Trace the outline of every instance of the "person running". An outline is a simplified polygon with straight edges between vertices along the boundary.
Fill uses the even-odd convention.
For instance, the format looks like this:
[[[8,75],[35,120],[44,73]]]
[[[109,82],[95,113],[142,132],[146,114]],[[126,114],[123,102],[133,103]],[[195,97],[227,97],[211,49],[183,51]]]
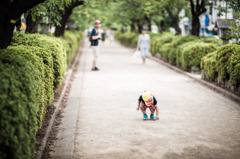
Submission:
[[[157,101],[155,97],[154,97],[150,91],[144,91],[142,95],[141,94],[138,100],[138,103],[137,110],[141,109],[141,110],[143,114],[143,120],[147,120],[148,118],[147,114],[146,113],[146,109],[149,108],[151,113],[150,118],[152,120],[157,120],[155,119],[159,120],[159,109],[157,105]],[[155,111],[156,109],[156,119],[154,115]]]
[[[94,24],[95,24],[95,26],[92,30],[91,35],[91,47],[93,51],[94,55],[94,58],[92,66],[92,71],[97,71],[100,69],[96,67],[97,59],[99,55],[99,44],[98,40],[102,39],[101,38],[101,35],[99,31],[99,30],[101,26],[101,22],[100,20],[96,20]]]
[[[144,65],[147,57],[151,57],[151,53],[149,51],[151,46],[150,45],[150,37],[147,33],[146,35],[146,30],[144,29],[143,28],[142,33],[139,37],[138,39],[137,50],[141,49],[140,50],[143,61],[143,63]]]

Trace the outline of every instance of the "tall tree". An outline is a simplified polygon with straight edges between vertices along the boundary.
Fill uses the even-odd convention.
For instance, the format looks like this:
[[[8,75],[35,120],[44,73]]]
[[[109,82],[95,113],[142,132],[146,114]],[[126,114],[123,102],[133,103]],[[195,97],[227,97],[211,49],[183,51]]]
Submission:
[[[199,36],[200,28],[200,23],[199,16],[205,12],[207,11],[205,7],[205,0],[196,0],[195,5],[193,1],[194,0],[189,0],[190,2],[191,9],[192,19],[192,35]]]
[[[1,0],[0,3],[0,45],[0,49],[6,48],[10,43],[11,39],[13,35],[13,31],[16,24],[20,19],[22,14],[26,12],[30,9],[34,7],[36,5],[45,1],[46,0],[30,0],[32,1],[26,0]]]
[[[60,25],[57,25],[56,28],[55,33],[54,35],[58,37],[63,35],[64,33],[64,29],[65,31],[66,24],[69,18],[72,13],[73,9],[78,6],[84,4],[84,1],[82,0],[72,0],[72,2],[68,5],[66,6],[62,9],[58,8],[58,12],[60,13],[61,17],[60,21]]]

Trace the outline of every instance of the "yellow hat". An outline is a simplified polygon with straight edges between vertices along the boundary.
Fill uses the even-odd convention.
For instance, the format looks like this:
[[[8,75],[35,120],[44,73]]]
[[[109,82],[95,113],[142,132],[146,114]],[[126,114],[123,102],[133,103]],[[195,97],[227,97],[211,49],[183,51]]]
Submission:
[[[153,96],[151,92],[149,91],[144,91],[142,95],[142,97],[145,102],[152,98],[153,98]]]

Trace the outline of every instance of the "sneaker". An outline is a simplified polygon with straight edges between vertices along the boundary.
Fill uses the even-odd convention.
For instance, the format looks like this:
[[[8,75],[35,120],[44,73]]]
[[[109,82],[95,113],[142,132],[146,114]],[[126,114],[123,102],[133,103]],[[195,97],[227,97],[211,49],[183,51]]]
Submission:
[[[96,67],[95,68],[94,67],[95,71],[99,71],[100,69]]]
[[[156,120],[155,116],[152,114],[150,116],[151,121],[152,120]]]
[[[143,120],[147,120],[148,118],[147,114],[144,114],[143,116]]]
[[[98,71],[100,70],[96,67],[94,68],[92,68],[91,71]]]

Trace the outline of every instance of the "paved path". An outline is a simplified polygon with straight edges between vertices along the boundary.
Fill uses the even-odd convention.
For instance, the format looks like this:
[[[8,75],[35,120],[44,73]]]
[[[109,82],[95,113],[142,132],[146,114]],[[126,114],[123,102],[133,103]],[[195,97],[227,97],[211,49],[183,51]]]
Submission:
[[[117,43],[111,44],[102,44],[101,53],[98,64],[101,71],[97,72],[90,71],[93,57],[91,49],[86,48],[83,57],[85,61],[84,66],[80,65],[79,71],[83,72],[80,77],[77,74],[71,91],[79,93],[70,95],[69,101],[80,100],[73,114],[77,114],[77,118],[73,148],[74,150],[71,157],[78,159],[146,159],[176,159],[180,158],[189,159],[240,159],[240,105],[216,93],[208,88],[181,74],[175,72],[155,62],[147,60],[146,65],[142,65],[141,59],[133,59],[131,54],[133,50],[124,47]],[[154,95],[158,101],[158,105],[160,109],[160,121],[143,121],[141,112],[136,110],[138,96],[145,90],[150,90]],[[55,156],[60,149],[56,146]],[[80,88],[78,81],[83,82]],[[65,148],[63,143],[60,147]],[[57,136],[61,136],[61,132]]]

